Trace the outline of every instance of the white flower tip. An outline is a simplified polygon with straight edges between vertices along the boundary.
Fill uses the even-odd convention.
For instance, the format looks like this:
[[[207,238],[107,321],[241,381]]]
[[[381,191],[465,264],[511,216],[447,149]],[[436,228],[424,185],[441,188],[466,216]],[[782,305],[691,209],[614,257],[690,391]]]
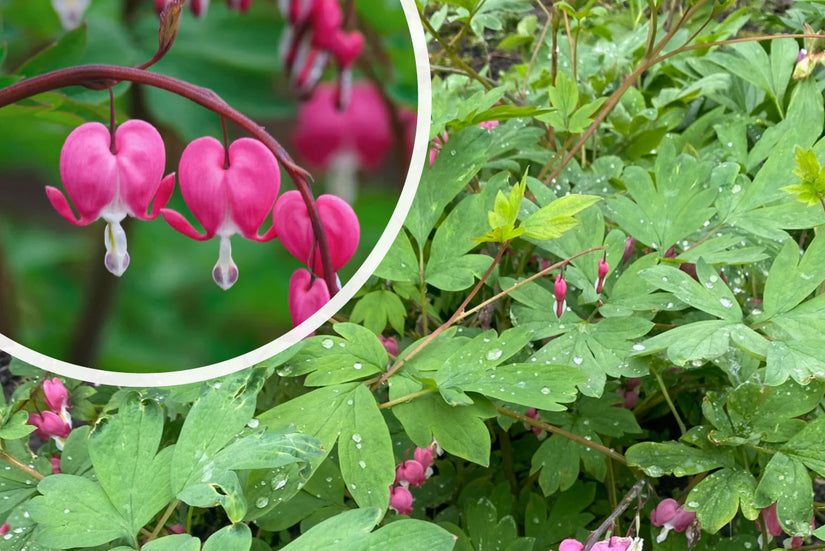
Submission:
[[[113,251],[106,253],[104,262],[106,267],[109,272],[118,277],[122,275],[130,264],[130,258],[129,254],[125,252],[121,253]]]

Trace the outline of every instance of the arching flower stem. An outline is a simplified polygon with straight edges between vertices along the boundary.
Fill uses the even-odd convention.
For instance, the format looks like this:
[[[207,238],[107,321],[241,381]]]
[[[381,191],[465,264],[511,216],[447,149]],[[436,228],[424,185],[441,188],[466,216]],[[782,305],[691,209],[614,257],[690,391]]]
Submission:
[[[309,183],[312,175],[295,163],[280,143],[255,122],[229,105],[213,91],[178,79],[136,68],[97,64],[99,65],[84,65],[62,69],[25,79],[0,90],[0,108],[48,91],[71,86],[82,86],[97,90],[107,89],[123,80],[159,88],[181,96],[233,122],[262,143],[273,153],[295,184],[306,204],[314,233],[318,242],[324,269],[324,279],[332,296],[338,291],[335,274],[332,268],[331,255],[328,243]]]

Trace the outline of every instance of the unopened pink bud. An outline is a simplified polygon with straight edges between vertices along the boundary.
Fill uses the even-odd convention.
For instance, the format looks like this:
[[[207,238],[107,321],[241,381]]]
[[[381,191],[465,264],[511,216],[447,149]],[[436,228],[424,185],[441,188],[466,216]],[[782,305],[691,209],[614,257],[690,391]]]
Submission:
[[[564,312],[566,304],[565,297],[566,297],[567,285],[561,274],[558,274],[556,278],[554,287],[555,291],[555,310],[557,318],[560,318]]]
[[[627,236],[625,243],[625,248],[623,253],[622,262],[623,267],[631,258],[635,248],[636,240],[631,236]]]
[[[399,351],[399,347],[398,342],[394,337],[384,337],[383,335],[379,335],[379,339],[382,344],[387,352],[392,356],[398,356]]]
[[[603,258],[599,260],[598,269],[598,276],[595,289],[596,293],[601,293],[603,289],[603,285],[606,277],[609,271],[609,266],[605,259]]]
[[[490,120],[492,121],[487,121],[479,123],[478,126],[485,129],[489,132],[500,124],[500,122],[496,120]]]
[[[10,525],[7,521],[0,526],[0,535],[2,535],[7,534],[10,530]]]
[[[51,456],[50,461],[52,470],[52,474],[61,474],[60,463],[61,465],[61,457],[57,455],[53,455],[55,456]]]
[[[389,507],[396,511],[398,514],[407,515],[411,514],[413,510],[412,506],[413,502],[413,496],[407,487],[401,486],[393,486],[390,490]]]
[[[293,328],[297,326],[310,317],[319,309],[330,300],[329,291],[323,279],[314,277],[304,268],[296,270],[290,280],[288,301],[290,313],[293,320]]]
[[[186,533],[186,530],[184,526],[180,524],[173,524],[173,525],[169,527],[168,532],[171,534],[182,534]]]

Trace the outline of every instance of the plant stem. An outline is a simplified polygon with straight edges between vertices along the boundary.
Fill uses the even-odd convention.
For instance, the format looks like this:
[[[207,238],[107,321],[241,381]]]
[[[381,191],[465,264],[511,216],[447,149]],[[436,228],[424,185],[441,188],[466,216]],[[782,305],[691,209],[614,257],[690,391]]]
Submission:
[[[661,375],[657,369],[653,368],[652,371],[658,383],[663,396],[671,411],[680,429],[681,435],[684,435],[687,431],[685,426],[671,398]]]
[[[501,414],[546,431],[561,436],[605,455],[615,460],[624,465],[628,465],[625,457],[620,453],[605,446],[589,440],[584,437],[539,420],[535,419],[508,409],[502,406],[496,405],[497,411]]]
[[[458,321],[476,312],[485,306],[497,300],[532,281],[541,277],[552,271],[568,264],[576,258],[592,252],[605,249],[601,246],[591,248],[580,252],[566,259],[556,263],[541,271],[527,278],[516,283],[507,289],[502,291],[469,310],[460,314],[454,321]]]
[[[494,89],[494,84],[479,74],[458,56],[452,48],[444,40],[436,30],[432,26],[419,7],[419,11],[420,19],[426,31],[431,34],[436,41],[440,44],[451,60],[469,76],[480,83],[488,90]]]
[[[128,81],[155,87],[177,94],[230,120],[260,141],[272,152],[296,185],[306,205],[315,237],[318,241],[323,265],[324,279],[332,296],[338,291],[335,274],[333,270],[328,240],[309,183],[311,177],[308,172],[295,163],[283,147],[258,124],[230,106],[211,90],[174,78],[135,68],[106,65],[80,65],[47,73],[23,80],[0,90],[0,108],[45,92],[70,86],[84,86],[96,90],[108,88],[121,81]]]
[[[2,441],[0,441],[0,460],[4,461],[10,465],[25,473],[33,478],[37,480],[41,480],[46,477],[41,473],[28,465],[4,449]]]
[[[547,185],[560,174],[561,170],[565,167],[618,103],[623,95],[644,72],[661,60],[673,53],[669,53],[654,59],[647,57],[624,79],[620,85],[608,98],[603,105],[599,113],[588,128],[579,138],[570,150],[564,157],[561,162],[543,182]],[[708,0],[700,0],[689,9],[680,20],[654,47],[648,54],[651,57],[658,55],[685,22],[691,18],[696,11],[706,4]]]
[[[632,502],[640,493],[647,482],[647,479],[643,477],[636,482],[618,505],[596,530],[592,532],[585,542],[583,551],[588,551],[594,546],[596,542],[625,510],[629,507]]]
[[[441,333],[460,319],[467,305],[478,292],[489,277],[495,267],[501,260],[504,253],[508,248],[510,241],[506,241],[501,246],[496,256],[477,284],[450,318],[443,323],[425,338],[409,353],[402,359],[394,365],[384,374],[380,378],[373,386],[372,390],[384,383],[387,379],[393,375],[407,362]]]
[[[379,409],[387,409],[397,405],[411,401],[416,398],[431,393],[436,392],[436,389],[432,388],[426,388],[421,390],[389,401],[378,405]]]
[[[181,504],[181,500],[175,500],[169,504],[153,530],[147,539],[149,541],[156,539],[165,525],[171,515],[177,507]]]

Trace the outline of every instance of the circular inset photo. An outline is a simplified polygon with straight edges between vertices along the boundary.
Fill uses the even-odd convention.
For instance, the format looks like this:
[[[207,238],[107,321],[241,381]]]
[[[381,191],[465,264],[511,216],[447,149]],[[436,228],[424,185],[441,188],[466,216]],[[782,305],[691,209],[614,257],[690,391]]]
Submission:
[[[40,368],[80,379],[119,384],[159,384],[158,373],[172,373],[163,385],[200,380],[250,366],[308,335],[349,300],[379,263],[409,210],[426,154],[429,122],[429,71],[423,32],[412,0],[150,1],[11,0],[0,8],[0,349]]]

